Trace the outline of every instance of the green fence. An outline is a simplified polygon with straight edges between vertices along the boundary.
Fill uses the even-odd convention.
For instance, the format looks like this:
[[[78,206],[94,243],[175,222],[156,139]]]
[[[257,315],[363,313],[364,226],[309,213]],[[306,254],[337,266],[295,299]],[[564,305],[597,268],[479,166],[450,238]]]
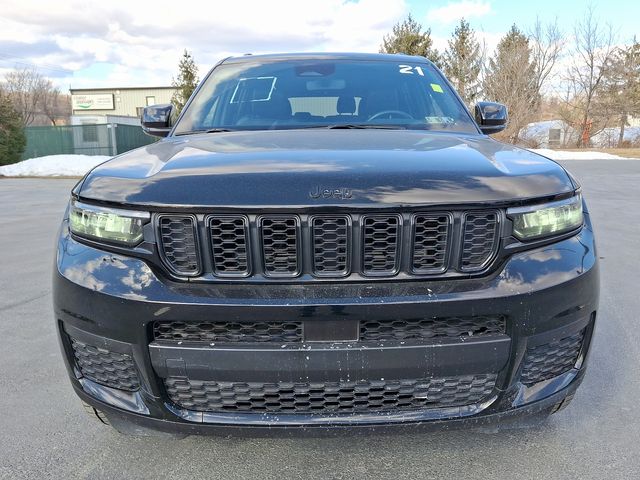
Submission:
[[[139,126],[112,123],[114,124],[89,124],[74,126],[55,126],[27,127],[25,131],[27,142],[22,158],[26,159],[50,155],[65,154],[104,155],[113,156],[152,143],[157,140],[145,134]]]

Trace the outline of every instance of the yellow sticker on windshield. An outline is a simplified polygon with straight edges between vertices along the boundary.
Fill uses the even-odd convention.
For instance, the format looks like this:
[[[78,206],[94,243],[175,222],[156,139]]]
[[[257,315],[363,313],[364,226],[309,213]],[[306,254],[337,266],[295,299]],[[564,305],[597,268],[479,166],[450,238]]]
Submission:
[[[433,83],[429,84],[431,85],[432,90],[439,93],[443,93],[443,89],[442,89],[441,85]]]

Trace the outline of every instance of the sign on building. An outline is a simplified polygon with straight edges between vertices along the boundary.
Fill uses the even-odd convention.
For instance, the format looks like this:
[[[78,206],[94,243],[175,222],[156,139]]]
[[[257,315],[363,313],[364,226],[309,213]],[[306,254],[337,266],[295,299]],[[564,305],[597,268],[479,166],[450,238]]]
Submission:
[[[77,95],[75,94],[71,96],[72,100],[72,110],[114,110],[114,98],[113,94],[85,94]]]

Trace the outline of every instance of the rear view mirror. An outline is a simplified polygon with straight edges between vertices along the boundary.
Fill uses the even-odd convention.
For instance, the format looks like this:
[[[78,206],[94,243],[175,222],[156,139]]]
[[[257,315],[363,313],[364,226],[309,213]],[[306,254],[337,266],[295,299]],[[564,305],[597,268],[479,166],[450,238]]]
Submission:
[[[488,135],[497,133],[505,129],[507,123],[508,117],[507,107],[503,104],[491,102],[478,102],[475,107],[475,119],[480,128],[483,133]]]
[[[144,132],[148,135],[162,137],[166,137],[171,130],[172,126],[172,112],[173,108],[171,104],[163,104],[159,105],[149,106],[143,109],[141,120],[141,125]]]

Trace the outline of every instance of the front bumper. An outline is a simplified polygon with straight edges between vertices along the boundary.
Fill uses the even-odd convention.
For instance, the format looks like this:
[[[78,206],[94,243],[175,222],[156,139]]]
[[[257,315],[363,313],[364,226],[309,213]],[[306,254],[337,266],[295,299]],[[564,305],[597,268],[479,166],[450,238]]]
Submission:
[[[484,278],[449,281],[410,281],[369,284],[189,284],[166,281],[141,260],[101,251],[73,240],[64,224],[59,241],[54,279],[54,306],[65,360],[74,388],[84,400],[115,418],[128,418],[132,423],[157,429],[188,433],[217,431],[221,428],[243,429],[329,427],[369,427],[482,423],[495,419],[549,409],[575,390],[583,377],[594,325],[599,291],[598,270],[593,234],[587,217],[586,225],[577,235],[544,247],[511,256],[493,275]],[[476,402],[397,411],[390,409],[353,413],[218,411],[183,408],[168,393],[165,378],[190,378],[197,382],[298,383],[347,382],[354,380],[445,379],[492,375],[492,391]],[[504,334],[422,342],[312,342],[299,345],[250,346],[166,344],[153,339],[153,323],[160,320],[194,322],[222,318],[241,323],[272,319],[335,324],[336,318],[352,321],[433,317],[494,316],[507,318]],[[109,381],[97,381],[80,366],[72,341],[108,352],[118,360],[120,354],[131,360],[135,378],[130,388],[111,388]],[[534,371],[548,360],[536,363],[537,352],[548,352],[551,364],[564,340],[579,335],[579,343],[572,364],[537,382],[523,381],[523,370]],[[534,361],[533,370],[525,364]]]

